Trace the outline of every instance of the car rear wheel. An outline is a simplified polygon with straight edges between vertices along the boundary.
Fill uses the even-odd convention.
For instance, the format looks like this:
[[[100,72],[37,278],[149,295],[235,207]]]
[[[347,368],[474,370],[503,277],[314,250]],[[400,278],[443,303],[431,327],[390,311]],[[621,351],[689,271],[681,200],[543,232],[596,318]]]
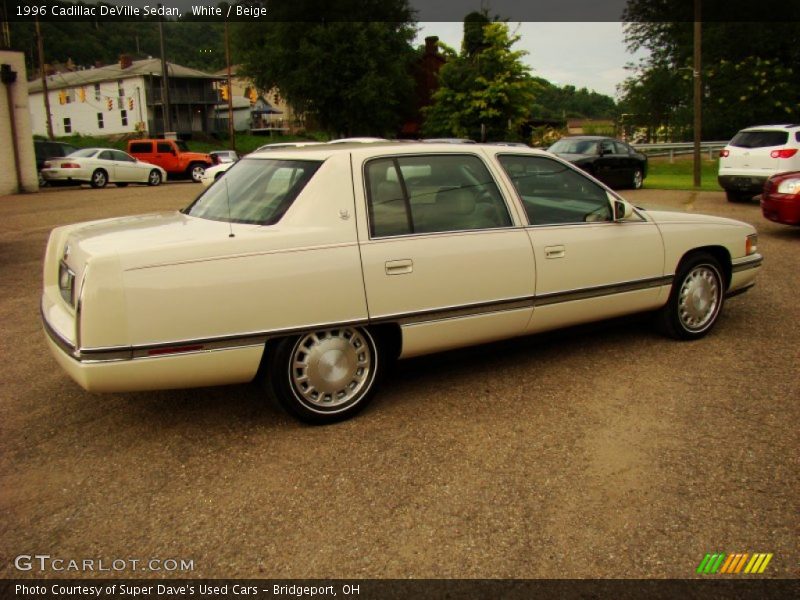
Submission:
[[[641,189],[643,185],[643,180],[644,178],[642,170],[637,168],[633,172],[631,180],[631,189]]]
[[[714,327],[724,302],[724,280],[721,267],[718,260],[710,254],[700,251],[685,258],[681,263],[673,283],[668,302],[658,315],[658,324],[662,332],[676,339],[687,340],[697,339],[707,334]]]
[[[197,183],[200,182],[205,172],[205,168],[202,164],[198,163],[193,163],[189,168],[189,174],[192,180]]]
[[[162,178],[161,174],[158,170],[154,169],[149,173],[147,183],[151,186],[156,186],[160,185]]]
[[[351,417],[364,408],[373,395],[383,367],[383,358],[373,337],[367,329],[354,327],[343,327],[334,329],[316,330],[294,337],[282,339],[270,349],[266,374],[266,383],[283,408],[293,416],[303,421],[314,424],[332,423]]]
[[[748,192],[726,190],[726,197],[729,202],[749,202],[755,194]]]
[[[96,188],[101,188],[105,187],[108,181],[107,173],[102,169],[98,169],[93,172],[90,182],[91,187]]]

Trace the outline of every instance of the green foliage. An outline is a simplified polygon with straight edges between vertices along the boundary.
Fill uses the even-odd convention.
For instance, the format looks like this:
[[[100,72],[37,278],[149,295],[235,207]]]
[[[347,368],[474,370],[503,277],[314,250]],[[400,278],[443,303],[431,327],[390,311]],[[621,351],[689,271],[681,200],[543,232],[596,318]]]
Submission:
[[[612,97],[584,88],[576,89],[573,85],[557,86],[542,78],[533,78],[539,86],[534,103],[531,107],[531,117],[543,119],[589,118],[598,119],[613,119],[617,117],[617,107]]]
[[[270,21],[238,23],[230,28],[244,74],[252,78],[257,87],[265,90],[277,86],[287,101],[327,132],[344,136],[393,134],[411,108],[413,85],[410,66],[416,55],[411,45],[415,33],[406,0],[388,0],[379,4],[366,0],[343,0],[334,4],[313,0],[297,0],[280,5],[270,4]],[[346,16],[358,15],[364,22],[347,21]]]
[[[511,50],[520,37],[511,35],[506,23],[494,22],[482,26],[483,40],[480,45],[473,40],[468,44],[465,40],[461,53],[447,62],[440,71],[440,88],[432,95],[433,104],[425,110],[425,121],[423,129],[426,136],[437,137],[454,136],[481,139],[481,125],[485,126],[488,140],[511,140],[517,138],[519,127],[527,118],[537,90],[541,86],[532,79],[528,68],[520,61],[526,52]],[[465,37],[467,32],[475,24],[465,22]]]
[[[796,42],[797,21],[800,17],[800,4],[784,3],[781,7],[781,22],[755,23],[751,11],[742,19],[735,13],[740,7],[734,3],[703,2],[701,83],[703,88],[702,138],[707,139],[728,139],[745,126],[796,121],[800,119],[800,89],[797,85],[796,65],[800,63],[800,47]],[[629,66],[634,73],[620,88],[622,95],[621,112],[634,114],[633,124],[645,127],[653,134],[658,130],[666,131],[671,140],[691,140],[693,109],[693,21],[690,3],[654,2],[650,0],[629,0],[626,12],[626,41],[630,50],[647,49],[651,55],[638,66]]]

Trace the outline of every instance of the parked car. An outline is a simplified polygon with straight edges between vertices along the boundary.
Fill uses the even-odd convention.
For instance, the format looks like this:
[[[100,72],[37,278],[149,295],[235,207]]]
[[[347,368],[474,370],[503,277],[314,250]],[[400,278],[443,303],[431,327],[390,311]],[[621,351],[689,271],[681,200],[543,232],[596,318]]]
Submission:
[[[719,185],[725,190],[728,202],[750,201],[754,196],[761,193],[768,178],[777,173],[800,170],[800,125],[766,125],[747,128],[739,131],[720,153],[718,177]]]
[[[204,187],[207,187],[223,176],[226,171],[236,163],[234,162],[222,162],[205,169],[203,176],[201,178],[201,182]]]
[[[623,141],[601,136],[574,136],[560,139],[548,148],[548,152],[567,160],[611,187],[640,189],[647,175],[648,167],[648,160],[646,155],[637,151]]]
[[[212,158],[208,154],[189,151],[184,141],[164,139],[134,139],[128,141],[128,152],[139,160],[157,165],[162,168],[169,174],[176,177],[187,177],[196,182],[200,182],[205,169],[213,165]]]
[[[103,188],[109,183],[113,183],[120,187],[126,186],[130,183],[139,183],[156,186],[166,179],[166,171],[159,166],[141,161],[120,150],[105,148],[85,148],[76,151],[61,159],[47,160],[41,172],[46,181],[64,183],[87,183],[96,188]]]
[[[48,183],[40,172],[44,166],[45,161],[52,158],[61,158],[79,149],[71,144],[51,141],[39,140],[34,139],[34,145],[36,164],[40,188]]]
[[[648,211],[635,207],[567,162],[540,151],[495,145],[399,144],[324,145],[268,151],[247,156],[225,175],[227,186],[212,185],[182,211],[83,223],[53,229],[46,252],[41,310],[50,350],[69,375],[87,390],[105,392],[216,385],[261,380],[291,414],[306,421],[324,423],[352,416],[369,401],[387,365],[394,360],[643,311],[655,311],[660,328],[675,339],[699,339],[714,327],[725,299],[752,287],[762,261],[754,227],[739,221],[690,213]]]
[[[800,225],[800,171],[782,173],[771,176],[765,184],[761,201],[762,214],[766,218],[775,222],[791,225]]]
[[[208,152],[214,166],[221,164],[225,164],[234,163],[242,157],[235,150],[222,150],[220,151],[216,151]]]

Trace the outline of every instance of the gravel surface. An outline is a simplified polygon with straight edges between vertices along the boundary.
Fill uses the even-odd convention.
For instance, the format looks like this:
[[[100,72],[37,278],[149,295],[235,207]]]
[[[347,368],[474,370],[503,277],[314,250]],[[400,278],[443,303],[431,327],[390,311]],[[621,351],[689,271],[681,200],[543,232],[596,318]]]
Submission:
[[[12,562],[17,555],[38,553],[66,559],[192,559],[192,572],[119,571],[119,576],[386,578],[690,577],[706,552],[774,552],[766,577],[798,577],[798,376],[800,327],[798,250],[800,230],[764,221],[757,205],[729,205],[721,193],[638,191],[624,194],[635,203],[735,217],[757,224],[765,263],[755,289],[728,302],[713,334],[696,343],[677,343],[654,334],[646,318],[632,318],[399,363],[372,405],[356,419],[326,428],[300,425],[264,401],[256,385],[147,393],[98,395],[84,392],[59,369],[45,347],[38,309],[43,254],[49,229],[62,223],[183,207],[201,190],[196,184],[180,183],[151,188],[46,190],[38,194],[0,198],[0,275],[4,370],[0,415],[0,577],[108,576],[100,573],[18,572]]]

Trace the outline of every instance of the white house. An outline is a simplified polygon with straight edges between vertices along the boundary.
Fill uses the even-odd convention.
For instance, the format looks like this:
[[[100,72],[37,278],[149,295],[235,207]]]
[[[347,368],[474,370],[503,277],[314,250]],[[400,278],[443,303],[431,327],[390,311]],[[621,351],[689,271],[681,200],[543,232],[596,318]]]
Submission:
[[[163,133],[164,125],[160,58],[134,61],[124,55],[118,64],[97,68],[81,69],[46,76],[53,132],[56,137],[73,134],[90,135],[104,135],[130,133],[139,130],[152,134]],[[214,130],[214,106],[218,101],[218,96],[212,85],[219,77],[168,62],[169,99],[172,130],[180,133],[209,132]],[[41,78],[28,83],[32,129],[34,134],[47,135],[43,89]]]

